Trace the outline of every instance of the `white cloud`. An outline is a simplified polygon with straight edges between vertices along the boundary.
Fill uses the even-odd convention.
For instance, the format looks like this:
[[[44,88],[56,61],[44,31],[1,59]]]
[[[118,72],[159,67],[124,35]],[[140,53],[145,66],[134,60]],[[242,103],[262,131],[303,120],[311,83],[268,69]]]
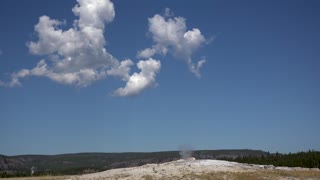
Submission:
[[[35,31],[38,36],[38,41],[27,43],[29,50],[32,54],[46,56],[50,61],[43,59],[38,62],[37,66],[32,69],[23,69],[15,73],[11,73],[11,81],[7,83],[0,81],[0,86],[12,87],[21,85],[20,79],[30,76],[39,76],[46,77],[56,82],[64,84],[84,87],[89,85],[98,80],[103,79],[108,75],[117,77],[126,82],[126,87],[117,89],[114,93],[115,96],[130,96],[138,94],[147,88],[156,85],[155,77],[161,66],[160,62],[152,59],[144,61],[140,61],[137,65],[142,72],[129,75],[131,67],[134,63],[129,59],[123,61],[119,61],[110,54],[104,48],[106,41],[104,36],[105,24],[113,21],[115,14],[113,3],[109,0],[77,0],[78,4],[72,10],[77,17],[80,17],[73,22],[73,28],[65,30],[61,29],[66,23],[51,18],[47,16],[40,16],[38,24],[35,25]],[[147,51],[143,54],[148,54],[153,53]]]
[[[127,86],[122,90],[119,89],[115,92],[121,96],[136,94],[155,83],[155,74],[160,68],[160,62],[151,60],[138,62],[138,66],[141,70],[140,74],[135,73],[131,76],[129,75],[131,67],[134,63],[130,60],[119,61],[106,51],[105,47],[106,41],[104,36],[105,26],[108,23],[113,21],[115,14],[113,3],[109,0],[77,0],[78,4],[71,11],[79,18],[74,20],[72,28],[65,30],[61,27],[66,25],[66,22],[62,22],[51,18],[47,16],[41,16],[34,28],[39,40],[26,43],[29,49],[32,54],[46,56],[49,60],[42,59],[38,62],[37,66],[32,69],[23,69],[15,73],[11,73],[11,81],[7,83],[0,81],[0,86],[12,87],[21,85],[20,80],[28,76],[39,76],[46,77],[56,82],[64,84],[85,87],[98,80],[106,78],[108,75],[117,77],[127,82]],[[135,78],[141,79],[134,83],[135,88],[132,85]],[[157,69],[152,69],[152,65],[155,65]]]
[[[105,22],[112,22],[115,16],[115,12],[113,3],[109,0],[77,0],[79,4],[75,6],[72,10],[74,14],[80,17],[78,21],[76,21],[76,22],[80,28],[94,27],[96,28],[103,29],[104,27]]]
[[[129,59],[127,60],[121,61],[120,65],[119,66],[114,68],[107,71],[107,74],[110,75],[117,76],[121,78],[125,81],[129,79],[129,76],[130,68],[134,63],[130,60]]]
[[[199,79],[201,76],[199,69],[200,71],[200,69],[206,61],[204,57],[203,59],[202,59],[197,62],[197,64],[191,63],[193,62],[188,62],[189,68],[192,73],[194,73]]]
[[[80,17],[73,22],[73,28],[63,30],[60,26],[64,26],[67,22],[62,22],[51,18],[47,16],[40,16],[38,24],[35,25],[35,31],[38,37],[38,41],[27,43],[30,53],[37,55],[45,55],[52,61],[41,60],[35,68],[29,71],[31,72],[23,76],[18,75],[22,70],[17,73],[12,74],[12,79],[8,86],[20,85],[19,79],[28,76],[34,75],[47,77],[54,81],[64,84],[80,86],[87,86],[96,81],[105,78],[111,69],[120,67],[123,62],[120,62],[110,54],[107,51],[104,47],[106,43],[104,35],[105,24],[110,22],[114,19],[115,13],[113,3],[108,0],[77,0],[78,4],[72,9],[75,15]],[[34,73],[40,66],[44,70],[40,73]],[[119,77],[120,73],[117,74]]]
[[[113,95],[116,96],[132,96],[136,95],[140,93],[145,89],[147,88],[156,86],[156,82],[155,78],[156,74],[160,71],[161,65],[160,61],[155,60],[151,58],[147,60],[144,60],[146,61],[140,60],[137,65],[137,66],[141,71],[138,73],[133,73],[129,78],[124,88],[120,88],[115,91]]]
[[[146,49],[139,51],[137,55],[138,58],[148,58],[153,56],[156,52],[156,50],[152,48],[146,48]]]
[[[186,22],[185,18],[181,17],[177,17],[169,18],[173,15],[170,10],[166,7],[164,17],[158,14],[149,19],[149,31],[155,44],[151,48],[147,48],[138,52],[138,57],[142,57],[147,58],[151,57],[156,53],[164,55],[168,53],[172,54],[175,57],[184,60],[188,64],[190,71],[194,73],[197,77],[201,77],[200,76],[199,68],[204,64],[205,60],[201,60],[195,64],[192,61],[192,56],[195,51],[200,47],[205,44],[206,40],[199,29],[195,28],[187,31]]]
[[[149,19],[149,32],[154,42],[153,46],[140,51],[136,54],[138,58],[148,59],[146,60],[140,60],[137,64],[138,69],[141,69],[139,73],[135,72],[130,75],[131,66],[135,64],[129,59],[120,61],[111,55],[105,47],[106,41],[104,34],[106,28],[106,24],[112,22],[115,16],[115,12],[113,4],[110,0],[77,0],[78,3],[72,10],[77,19],[74,20],[72,28],[65,29],[67,22],[53,19],[47,16],[41,16],[34,28],[37,35],[37,40],[26,43],[31,54],[43,56],[44,59],[40,60],[34,68],[28,69],[23,69],[11,74],[11,80],[7,83],[0,80],[0,86],[12,87],[21,85],[21,79],[31,76],[38,76],[45,77],[62,84],[85,87],[108,76],[114,76],[126,82],[125,87],[119,88],[113,92],[113,96],[133,96],[138,94],[148,88],[157,86],[156,77],[161,67],[160,61],[152,58],[155,54],[160,54],[165,55],[169,53],[175,57],[184,60],[192,73],[199,77],[201,76],[199,71],[205,62],[205,58],[195,63],[191,60],[194,52],[206,42],[206,40],[198,28],[194,28],[188,31],[184,17],[174,17],[169,8],[165,9],[164,16],[157,14]]]
[[[105,77],[105,72],[97,72],[96,70],[87,68],[88,69],[80,69],[79,71],[73,72],[58,72],[60,73],[55,72],[48,68],[48,66],[44,60],[42,60],[38,62],[37,66],[30,70],[26,69],[23,69],[15,73],[11,74],[11,81],[8,83],[0,83],[0,85],[8,87],[21,86],[20,80],[18,79],[24,78],[28,76],[41,76],[49,78],[54,81],[65,84],[71,84],[84,87],[95,81]]]

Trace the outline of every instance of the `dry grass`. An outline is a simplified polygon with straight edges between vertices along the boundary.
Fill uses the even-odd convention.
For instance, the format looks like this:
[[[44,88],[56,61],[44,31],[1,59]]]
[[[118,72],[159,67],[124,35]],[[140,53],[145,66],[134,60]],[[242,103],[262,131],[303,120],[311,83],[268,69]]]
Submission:
[[[145,175],[141,177],[145,180],[153,180],[154,179],[153,176],[149,175]]]
[[[70,176],[40,176],[38,177],[28,177],[12,178],[5,178],[3,179],[12,180],[64,180],[70,178]]]
[[[249,180],[270,179],[320,179],[320,171],[294,171],[272,170],[258,170],[260,171],[244,172],[215,172],[199,174],[188,174],[181,178],[179,179],[194,179],[209,180],[213,179],[220,180],[228,179],[243,180]]]

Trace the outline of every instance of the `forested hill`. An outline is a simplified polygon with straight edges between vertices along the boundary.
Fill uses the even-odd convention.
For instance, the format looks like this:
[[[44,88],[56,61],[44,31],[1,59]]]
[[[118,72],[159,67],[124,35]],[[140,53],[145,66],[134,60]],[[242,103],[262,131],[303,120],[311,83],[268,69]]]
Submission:
[[[303,152],[284,154],[277,153],[259,156],[251,156],[232,158],[223,158],[221,159],[232,161],[236,161],[236,162],[252,164],[271,165],[278,166],[297,167],[316,168],[320,168],[320,152],[318,151],[313,151],[309,150],[308,152]]]
[[[72,154],[50,155],[30,155],[8,156],[0,155],[0,172],[2,177],[13,176],[23,176],[30,175],[32,166],[36,175],[50,174],[53,175],[78,174],[101,171],[110,169],[119,168],[138,166],[150,163],[161,163],[180,159],[179,151],[168,151],[166,152],[134,153],[78,153]],[[258,150],[249,150],[246,149],[242,150],[202,150],[194,151],[190,154],[198,159],[219,159],[224,158],[251,157],[267,156],[269,153]]]

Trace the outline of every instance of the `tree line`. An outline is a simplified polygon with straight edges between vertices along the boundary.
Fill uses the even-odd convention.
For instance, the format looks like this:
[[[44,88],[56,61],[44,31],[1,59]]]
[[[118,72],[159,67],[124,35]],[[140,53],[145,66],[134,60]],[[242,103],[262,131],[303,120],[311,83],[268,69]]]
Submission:
[[[255,156],[246,156],[234,158],[219,158],[222,160],[235,161],[235,162],[252,164],[269,165],[280,166],[295,167],[316,168],[320,168],[320,151],[319,151],[310,150],[305,152],[291,153],[286,154],[274,153],[273,154],[269,153],[267,155]]]

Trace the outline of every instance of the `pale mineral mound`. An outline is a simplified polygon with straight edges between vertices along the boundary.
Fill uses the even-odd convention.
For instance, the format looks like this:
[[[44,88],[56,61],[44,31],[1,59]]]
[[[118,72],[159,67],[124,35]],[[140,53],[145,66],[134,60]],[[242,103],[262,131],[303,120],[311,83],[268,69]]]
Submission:
[[[197,160],[193,157],[187,158],[161,164],[147,164],[142,166],[136,167],[116,169],[109,170],[97,173],[76,176],[72,176],[70,180],[87,179],[95,180],[110,179],[115,179],[119,180],[122,179],[126,180],[143,179],[222,179],[288,179],[320,179],[320,169],[296,168],[291,168],[275,167],[271,165],[258,165],[246,164],[217,160]]]

